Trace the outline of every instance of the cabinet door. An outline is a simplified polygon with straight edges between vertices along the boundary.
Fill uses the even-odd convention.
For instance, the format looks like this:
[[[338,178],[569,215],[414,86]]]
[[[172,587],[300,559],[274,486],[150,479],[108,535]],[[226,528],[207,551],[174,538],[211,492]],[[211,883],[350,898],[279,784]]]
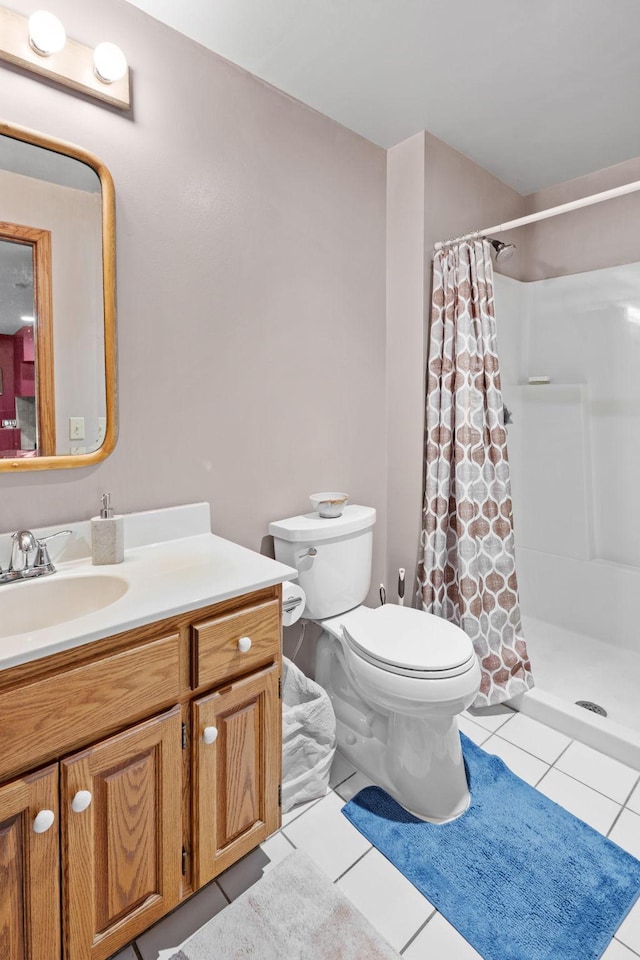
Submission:
[[[193,820],[195,887],[203,885],[262,841],[281,825],[278,798],[281,773],[281,717],[278,690],[279,665],[275,665],[229,685],[193,702],[193,752],[194,807]]]
[[[0,788],[0,957],[4,960],[60,960],[59,868],[58,773],[55,765]]]
[[[176,709],[136,726],[61,762],[61,789],[63,864],[63,930],[66,960],[104,960],[176,905],[180,892],[182,837],[181,795],[182,785],[182,746],[180,711]]]

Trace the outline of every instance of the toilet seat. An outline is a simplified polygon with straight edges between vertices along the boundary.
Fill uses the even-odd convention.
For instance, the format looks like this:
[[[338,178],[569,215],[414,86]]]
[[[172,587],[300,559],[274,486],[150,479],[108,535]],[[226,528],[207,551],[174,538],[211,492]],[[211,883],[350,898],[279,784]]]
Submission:
[[[439,617],[419,610],[386,604],[374,609],[360,607],[357,617],[346,618],[342,625],[343,636],[348,646],[355,655],[382,670],[408,677],[436,680],[457,677],[476,667],[477,659],[471,640],[459,627]]]

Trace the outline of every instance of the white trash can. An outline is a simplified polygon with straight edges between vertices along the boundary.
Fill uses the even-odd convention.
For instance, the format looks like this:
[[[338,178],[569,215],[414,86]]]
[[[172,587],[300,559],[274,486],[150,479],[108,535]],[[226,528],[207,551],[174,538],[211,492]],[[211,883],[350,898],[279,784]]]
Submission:
[[[297,804],[323,796],[327,793],[331,767],[336,747],[336,719],[329,696],[321,686],[309,678],[287,658],[283,658],[282,703],[283,750],[282,813],[287,812]]]

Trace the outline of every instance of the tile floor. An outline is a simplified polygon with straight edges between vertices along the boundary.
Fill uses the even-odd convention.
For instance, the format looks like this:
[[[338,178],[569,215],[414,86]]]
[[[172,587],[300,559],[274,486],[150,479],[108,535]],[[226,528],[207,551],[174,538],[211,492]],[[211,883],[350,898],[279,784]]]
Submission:
[[[331,790],[324,798],[304,804],[284,815],[282,829],[123,951],[113,960],[167,960],[191,934],[249,887],[296,847],[305,850],[399,953],[408,960],[445,957],[449,960],[477,960],[480,956],[455,929],[340,813],[343,803],[370,782],[338,755],[332,769]],[[505,708],[496,708],[490,716],[467,713],[460,718],[460,729],[484,749],[500,756],[517,775],[640,859],[640,773],[534,720]],[[637,960],[640,956],[640,900],[621,926],[602,960]]]

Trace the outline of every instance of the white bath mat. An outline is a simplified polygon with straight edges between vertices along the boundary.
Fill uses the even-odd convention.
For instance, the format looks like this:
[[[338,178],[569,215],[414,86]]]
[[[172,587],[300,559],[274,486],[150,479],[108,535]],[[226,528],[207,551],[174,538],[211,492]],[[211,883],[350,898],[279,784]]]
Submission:
[[[295,851],[275,867],[263,878],[199,930],[170,960],[281,960],[399,960],[399,956],[375,930],[372,926],[302,851]]]

